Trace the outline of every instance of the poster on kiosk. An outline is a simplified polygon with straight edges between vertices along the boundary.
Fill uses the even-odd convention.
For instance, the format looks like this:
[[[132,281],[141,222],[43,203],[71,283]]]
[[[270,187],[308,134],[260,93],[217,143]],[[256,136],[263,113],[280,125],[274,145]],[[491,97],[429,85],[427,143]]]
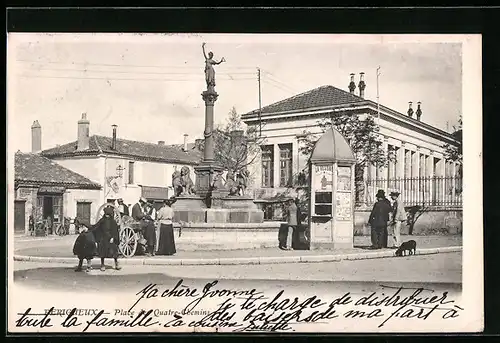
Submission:
[[[321,248],[344,249],[353,248],[354,218],[354,166],[356,161],[351,149],[345,139],[339,132],[332,128],[323,134],[316,144],[310,159],[311,204],[310,212],[311,249]]]

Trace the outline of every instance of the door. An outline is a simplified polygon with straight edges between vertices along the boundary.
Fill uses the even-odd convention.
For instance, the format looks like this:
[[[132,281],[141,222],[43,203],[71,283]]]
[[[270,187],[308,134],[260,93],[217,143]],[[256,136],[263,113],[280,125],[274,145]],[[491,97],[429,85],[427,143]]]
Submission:
[[[14,216],[14,227],[15,233],[25,233],[25,201],[15,201]]]
[[[91,213],[91,203],[89,202],[77,202],[77,217],[79,221],[79,222],[83,223],[87,225],[90,225]]]

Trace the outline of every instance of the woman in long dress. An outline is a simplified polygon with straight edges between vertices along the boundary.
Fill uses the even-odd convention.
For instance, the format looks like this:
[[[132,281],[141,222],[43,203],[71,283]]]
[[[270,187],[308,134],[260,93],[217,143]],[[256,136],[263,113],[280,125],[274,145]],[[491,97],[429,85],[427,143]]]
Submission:
[[[157,219],[160,223],[160,234],[157,255],[175,255],[176,251],[174,235],[173,226],[173,217],[174,213],[171,207],[171,200],[165,200],[163,206],[158,210],[157,215]]]
[[[115,263],[115,269],[120,270],[121,268],[118,261],[120,238],[118,226],[113,216],[114,212],[113,207],[109,206],[104,209],[104,215],[97,223],[93,225],[91,230],[93,231],[98,247],[97,248],[98,255],[101,260],[101,271],[105,271],[105,258],[113,258]]]
[[[213,65],[218,65],[225,61],[224,56],[218,63],[217,61],[213,59],[213,52],[209,51],[208,56],[207,55],[205,51],[205,43],[203,43],[202,46],[203,53],[205,58],[205,72],[207,88],[214,87],[215,87],[215,71],[213,67]]]

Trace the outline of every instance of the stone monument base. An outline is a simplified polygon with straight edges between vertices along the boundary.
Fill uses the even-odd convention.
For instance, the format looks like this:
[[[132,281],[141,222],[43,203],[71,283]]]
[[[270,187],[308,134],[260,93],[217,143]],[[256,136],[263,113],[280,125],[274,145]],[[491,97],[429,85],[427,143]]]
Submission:
[[[196,196],[178,196],[175,202],[172,206],[174,213],[174,222],[188,222],[201,223],[205,221],[206,206],[202,197]]]
[[[211,208],[207,208],[203,198],[198,196],[180,196],[172,206],[174,213],[174,222],[199,223],[224,224],[227,223],[263,223],[264,219],[264,213],[257,206],[250,197],[230,196],[220,199],[219,206]]]
[[[186,224],[182,229],[178,224],[174,224],[174,230],[175,242],[179,251],[195,251],[218,250],[258,249],[263,248],[273,248],[278,249],[279,242],[278,237],[279,228],[282,222],[266,222],[264,223],[235,223],[219,224],[197,223]]]

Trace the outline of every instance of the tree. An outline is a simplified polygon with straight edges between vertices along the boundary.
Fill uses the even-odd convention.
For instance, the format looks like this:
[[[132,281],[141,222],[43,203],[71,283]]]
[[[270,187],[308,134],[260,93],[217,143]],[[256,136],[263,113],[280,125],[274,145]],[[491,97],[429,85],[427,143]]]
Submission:
[[[329,117],[320,119],[317,124],[323,133],[333,126],[337,130],[344,136],[350,145],[356,159],[355,172],[355,200],[357,205],[364,203],[365,189],[364,170],[366,166],[371,165],[379,167],[385,167],[390,162],[395,161],[395,154],[393,150],[385,151],[383,147],[383,142],[379,133],[379,128],[374,119],[371,115],[364,116],[343,111],[336,111],[331,113]],[[308,131],[304,131],[301,140],[303,146],[298,150],[309,158],[319,136],[315,135]],[[304,170],[301,177],[308,179],[307,172]]]
[[[458,121],[458,125],[453,127],[454,130],[451,135],[455,140],[457,144],[446,144],[443,146],[445,150],[445,158],[452,161],[457,162],[459,167],[458,170],[457,175],[462,176],[463,154],[462,146],[463,142],[462,123],[462,117],[460,114]]]
[[[214,141],[215,161],[227,171],[239,172],[245,169],[254,162],[260,153],[260,146],[265,140],[260,136],[258,128],[245,125],[242,121],[240,116],[233,106],[224,125],[219,125],[213,132]]]

